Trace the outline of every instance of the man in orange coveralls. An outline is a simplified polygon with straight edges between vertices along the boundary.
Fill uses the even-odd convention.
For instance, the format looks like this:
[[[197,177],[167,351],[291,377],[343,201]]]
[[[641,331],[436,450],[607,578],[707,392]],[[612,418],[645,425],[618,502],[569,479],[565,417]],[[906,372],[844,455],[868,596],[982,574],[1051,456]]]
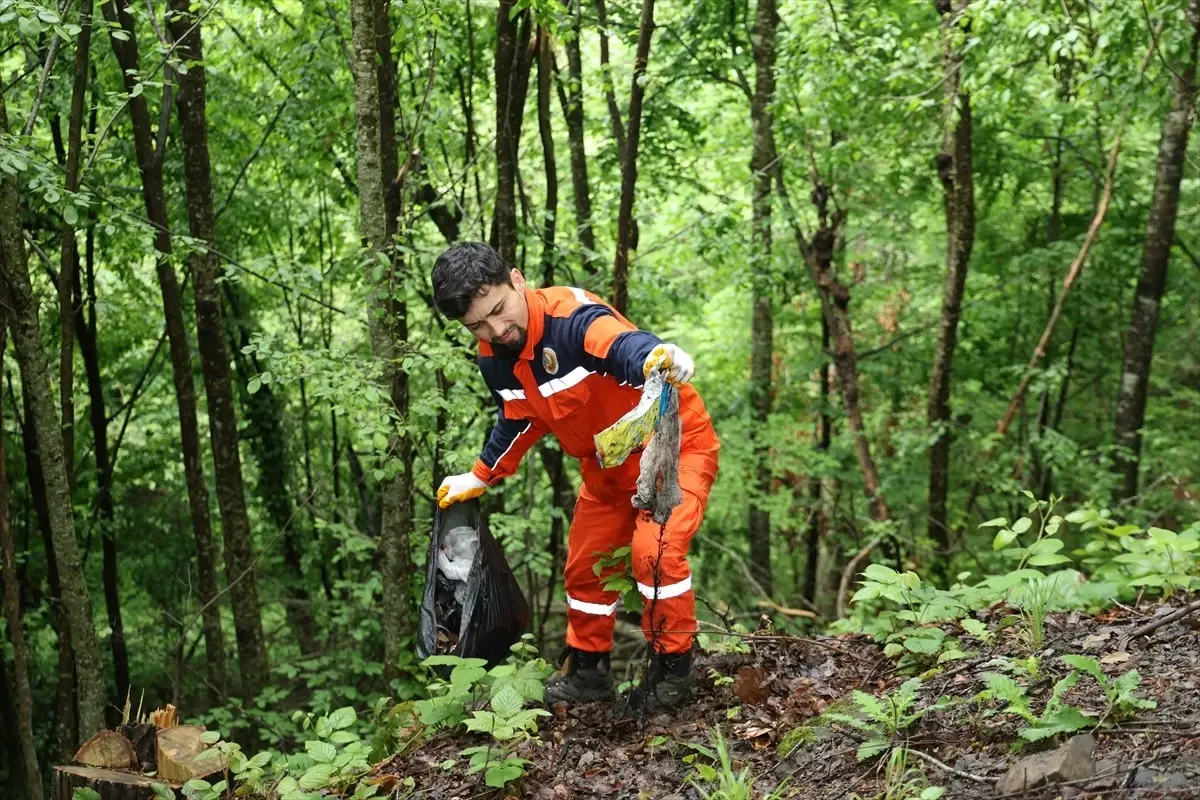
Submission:
[[[543,434],[553,433],[566,453],[581,462],[582,485],[570,529],[564,579],[568,610],[567,644],[562,670],[547,683],[547,702],[574,703],[615,698],[609,659],[619,595],[601,588],[610,570],[597,577],[592,568],[600,555],[631,544],[632,573],[644,598],[643,630],[653,650],[647,674],[626,705],[627,712],[641,713],[679,706],[695,683],[692,653],[696,623],[691,574],[687,559],[688,544],[700,524],[717,471],[719,443],[704,404],[689,382],[694,370],[692,359],[681,349],[635,327],[596,295],[570,287],[528,288],[519,270],[509,268],[490,246],[476,242],[460,242],[438,257],[432,275],[436,306],[446,316],[460,321],[478,340],[480,370],[499,407],[498,419],[472,471],[445,478],[437,493],[441,508],[481,495],[487,487],[514,473],[522,457]],[[620,466],[603,470],[597,462],[593,437],[639,404],[644,379],[656,369],[679,388],[682,430],[679,476],[683,499],[663,529],[631,504],[639,471],[640,453],[634,453]]]

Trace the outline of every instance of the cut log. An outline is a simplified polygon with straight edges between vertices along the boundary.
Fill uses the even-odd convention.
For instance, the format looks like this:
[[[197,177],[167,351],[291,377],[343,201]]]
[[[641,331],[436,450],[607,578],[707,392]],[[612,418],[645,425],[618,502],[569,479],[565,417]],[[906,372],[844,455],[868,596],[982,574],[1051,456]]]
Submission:
[[[184,725],[157,731],[157,775],[167,780],[184,783],[194,778],[201,778],[224,769],[224,759],[217,757],[199,758],[200,754],[207,750],[208,746],[200,740],[205,730],[204,726]]]
[[[141,772],[148,772],[152,773],[157,771],[156,760],[156,741],[157,729],[153,724],[147,723],[140,724],[123,724],[117,729],[132,745],[136,758],[135,769]]]
[[[86,766],[109,769],[128,769],[134,767],[136,760],[134,749],[128,740],[119,733],[109,730],[101,730],[79,748],[73,760]]]
[[[86,788],[94,790],[102,800],[153,800],[155,795],[153,787],[157,784],[173,789],[179,789],[179,784],[173,784],[138,775],[88,767],[60,766],[53,770],[51,800],[72,800],[75,789]]]

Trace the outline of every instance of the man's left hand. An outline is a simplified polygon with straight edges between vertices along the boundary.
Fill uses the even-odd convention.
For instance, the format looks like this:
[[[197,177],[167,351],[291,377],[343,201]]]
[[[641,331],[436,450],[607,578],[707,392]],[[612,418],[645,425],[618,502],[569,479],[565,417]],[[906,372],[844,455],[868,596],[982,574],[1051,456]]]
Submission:
[[[677,385],[690,381],[695,371],[695,366],[691,357],[676,345],[670,344],[662,344],[652,350],[644,363],[644,373],[647,378],[653,370],[658,369],[663,371],[668,382]]]

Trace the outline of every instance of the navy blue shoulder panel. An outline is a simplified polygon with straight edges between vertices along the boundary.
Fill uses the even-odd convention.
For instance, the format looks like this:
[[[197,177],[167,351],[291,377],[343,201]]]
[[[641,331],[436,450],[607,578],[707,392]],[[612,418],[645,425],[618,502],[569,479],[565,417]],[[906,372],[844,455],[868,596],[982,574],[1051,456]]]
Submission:
[[[480,356],[476,357],[479,369],[489,389],[495,392],[503,389],[516,390],[521,388],[520,384],[513,371],[514,361],[493,356]]]

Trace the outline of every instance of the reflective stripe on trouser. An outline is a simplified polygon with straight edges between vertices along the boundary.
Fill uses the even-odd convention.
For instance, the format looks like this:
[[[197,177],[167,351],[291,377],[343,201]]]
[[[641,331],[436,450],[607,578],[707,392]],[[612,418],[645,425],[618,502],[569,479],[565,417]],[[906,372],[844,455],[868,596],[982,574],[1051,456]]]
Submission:
[[[684,501],[675,508],[664,529],[630,505],[631,493],[606,503],[585,485],[581,489],[570,530],[564,578],[568,609],[567,645],[581,650],[600,653],[611,649],[619,595],[614,591],[603,591],[603,583],[616,569],[603,570],[598,578],[594,571],[595,562],[603,555],[631,543],[632,572],[643,599],[643,633],[659,652],[681,652],[690,648],[696,627],[694,597],[687,553],[691,539],[701,522],[717,466],[715,453],[682,454],[681,459],[679,479]]]

